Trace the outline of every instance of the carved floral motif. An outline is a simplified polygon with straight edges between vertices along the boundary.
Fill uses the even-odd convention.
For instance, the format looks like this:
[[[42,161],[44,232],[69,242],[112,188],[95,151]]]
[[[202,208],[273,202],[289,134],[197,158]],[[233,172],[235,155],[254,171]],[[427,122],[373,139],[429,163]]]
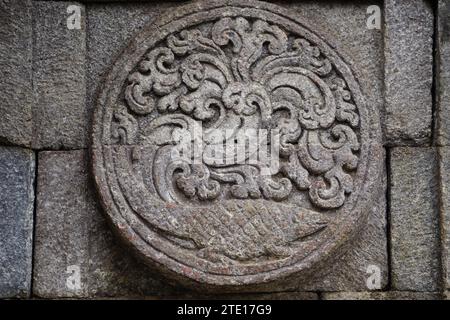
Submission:
[[[280,7],[263,2],[231,0],[224,2],[214,0],[189,4],[148,27],[137,35],[112,67],[103,84],[93,122],[92,163],[95,182],[107,216],[116,230],[150,264],[203,283],[225,285],[251,284],[270,281],[285,275],[310,269],[325,257],[332,258],[355,233],[370,213],[379,190],[377,184],[381,161],[379,120],[373,106],[367,105],[351,69],[334,49],[305,25]]]
[[[162,182],[167,188],[156,186],[165,201],[184,202],[176,194],[181,191],[186,198],[204,200],[217,198],[221,193],[221,184],[231,184],[227,197],[243,199],[250,198],[262,198],[280,201],[288,197],[294,188],[300,191],[307,191],[311,202],[318,207],[327,209],[338,208],[344,204],[346,197],[353,189],[353,180],[351,172],[357,168],[359,144],[358,135],[359,116],[345,81],[336,73],[328,59],[308,40],[298,37],[292,37],[280,27],[261,20],[254,20],[239,17],[219,19],[206,32],[196,28],[186,29],[169,36],[164,44],[149,51],[130,75],[124,91],[124,97],[130,112],[137,117],[157,113],[157,126],[149,126],[154,129],[142,128],[143,135],[153,136],[157,127],[165,126],[177,128],[183,122],[182,128],[189,131],[195,124],[212,129],[235,130],[228,136],[222,138],[226,141],[217,141],[205,131],[205,144],[223,143],[234,139],[244,129],[256,129],[279,130],[280,169],[270,175],[262,175],[260,165],[235,164],[230,166],[201,163],[192,166],[185,163],[167,164],[174,176],[163,175],[169,180],[175,179],[177,191],[170,187],[171,181]],[[130,126],[130,136],[134,136],[135,127]],[[124,122],[123,114],[115,117]],[[155,141],[161,145],[169,141]],[[165,157],[160,151],[157,156]]]

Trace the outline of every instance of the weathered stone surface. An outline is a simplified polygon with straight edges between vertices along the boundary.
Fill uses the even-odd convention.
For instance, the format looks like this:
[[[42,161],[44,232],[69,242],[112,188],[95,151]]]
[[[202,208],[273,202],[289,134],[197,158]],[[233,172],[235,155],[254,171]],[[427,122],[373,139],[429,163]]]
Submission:
[[[28,297],[30,292],[32,265],[32,244],[34,189],[33,185],[35,168],[34,153],[30,150],[14,147],[0,147],[0,298],[17,297]]]
[[[450,300],[450,290],[449,292],[448,290],[444,292],[444,299],[446,300]]]
[[[37,200],[35,238],[34,269],[34,290],[33,294],[42,297],[84,296],[87,291],[86,283],[89,276],[89,233],[88,229],[91,224],[91,216],[96,213],[87,190],[86,171],[84,167],[82,151],[74,151],[73,153],[57,152],[40,152],[38,161]],[[66,285],[71,267],[79,268],[80,280],[81,285],[78,290],[75,285],[72,290]]]
[[[383,89],[384,91],[384,72],[383,31],[378,29],[367,29],[367,23],[368,17],[367,8],[372,5],[377,5],[382,9],[382,1],[372,1],[278,1],[277,3],[283,6],[300,19],[309,22],[314,31],[326,38],[327,42],[338,52],[352,69],[359,81],[363,93],[368,103],[383,116],[384,108]]]
[[[326,260],[339,255],[366,223],[366,219],[379,199],[383,158],[378,113],[365,99],[351,70],[335,51],[308,28],[292,21],[287,10],[261,2],[197,2],[166,15],[135,37],[111,69],[100,94],[93,124],[93,165],[96,184],[106,212],[116,230],[148,263],[167,275],[186,284],[203,283],[210,287],[234,288],[273,281],[296,274],[305,277]],[[272,147],[269,159],[258,158],[257,164],[248,162],[252,152],[235,150],[246,146],[245,142],[239,145],[240,135],[259,129],[280,131],[279,140],[256,140],[254,153]],[[205,148],[186,158],[174,158],[175,148],[182,148],[186,154],[197,148],[202,139]],[[225,142],[231,145],[223,159],[216,150]],[[281,162],[273,167],[273,159]]]
[[[314,28],[322,35],[326,35],[328,39],[337,50],[344,54],[349,65],[357,71],[360,82],[368,103],[379,109],[382,102],[383,71],[382,70],[382,33],[378,30],[368,30],[359,26],[366,24],[367,16],[367,5],[358,3],[337,3],[332,6],[325,6],[319,3],[289,3],[281,2],[280,5],[286,6],[300,18],[314,22]],[[118,54],[129,41],[131,36],[142,28],[146,23],[154,20],[156,16],[170,9],[174,4],[166,4],[147,3],[143,4],[118,4],[105,6],[100,4],[88,5],[88,26],[89,84],[88,88],[92,101],[96,87],[100,82],[101,76]],[[386,246],[384,210],[384,199],[380,203],[376,218],[372,217],[368,229],[360,238],[365,240],[356,243],[355,248],[331,268],[307,283],[295,284],[292,288],[299,287],[304,290],[362,290],[366,288],[365,280],[368,275],[366,271],[368,265],[373,264],[380,266],[382,273],[382,284],[385,285],[387,278]],[[344,30],[354,30],[351,34]],[[330,19],[322,19],[325,15]]]
[[[34,23],[34,45],[33,52],[34,92],[35,102],[33,110],[33,148],[42,149],[74,149],[86,147],[86,143],[88,132],[88,117],[85,98],[86,92],[85,70],[86,42],[85,12],[82,4],[75,2],[35,2],[33,7]],[[80,29],[72,22],[76,19],[74,11],[76,8],[69,6],[76,6],[80,12]]]
[[[390,160],[391,171],[390,180],[391,184],[390,197],[391,252],[392,264],[392,285],[395,290],[414,291],[438,291],[438,282],[440,275],[439,252],[438,197],[437,164],[436,151],[432,148],[413,148],[401,147],[392,149]]]
[[[141,250],[139,246],[126,247],[111,232],[97,205],[97,195],[93,189],[87,155],[83,152],[42,152],[41,157],[39,216],[41,221],[36,255],[35,294],[40,297],[89,297],[239,299],[317,299],[317,290],[326,299],[439,299],[441,274],[445,286],[443,296],[448,298],[450,286],[450,128],[449,68],[450,10],[448,1],[438,0],[436,44],[436,119],[432,121],[432,55],[433,11],[429,0],[343,1],[266,1],[279,5],[317,34],[331,47],[329,51],[296,44],[289,37],[287,51],[301,49],[312,61],[313,70],[301,71],[303,79],[289,82],[293,87],[308,86],[302,93],[314,97],[316,93],[336,99],[337,94],[326,74],[318,76],[325,84],[307,79],[326,65],[325,59],[337,56],[345,62],[332,65],[338,70],[349,68],[374,120],[351,124],[354,114],[366,120],[355,100],[354,88],[344,81],[342,96],[351,96],[335,105],[350,109],[346,121],[336,121],[352,129],[360,148],[369,140],[375,157],[361,148],[335,152],[327,159],[322,137],[305,142],[308,136],[324,131],[329,145],[345,144],[351,135],[347,129],[326,130],[334,127],[314,128],[314,121],[324,123],[312,110],[322,103],[308,105],[302,98],[289,101],[314,119],[282,111],[275,117],[261,115],[271,126],[284,116],[290,137],[284,142],[295,145],[295,120],[299,120],[301,142],[296,147],[308,146],[315,161],[322,156],[316,167],[303,163],[305,152],[291,167],[276,174],[277,193],[261,187],[261,179],[246,180],[253,172],[242,170],[241,178],[233,187],[230,176],[222,180],[208,167],[207,175],[193,167],[166,180],[176,191],[167,193],[157,185],[163,175],[153,173],[153,167],[164,170],[169,162],[153,163],[155,146],[171,135],[156,123],[168,114],[184,115],[175,121],[206,120],[209,105],[233,115],[243,113],[250,118],[242,127],[264,127],[256,115],[261,107],[283,102],[245,73],[263,59],[252,61],[257,55],[248,55],[260,39],[266,37],[261,56],[270,55],[284,39],[274,26],[291,35],[296,33],[282,20],[259,15],[268,25],[256,26],[247,7],[252,1],[220,1],[231,7],[237,5],[250,26],[247,30],[243,19],[236,23],[237,38],[227,31],[214,37],[205,21],[214,12],[206,0],[199,11],[195,4],[183,14],[199,13],[195,24],[206,38],[222,49],[228,59],[234,55],[243,58],[229,63],[222,55],[218,60],[231,69],[232,77],[205,84],[201,65],[207,64],[208,81],[217,76],[211,67],[217,60],[203,59],[205,54],[214,55],[207,47],[211,42],[200,42],[204,55],[180,66],[185,76],[175,81],[181,83],[186,91],[168,103],[156,105],[151,114],[145,115],[151,97],[156,102],[171,89],[172,57],[164,51],[159,65],[152,69],[150,57],[141,69],[161,72],[155,79],[135,67],[139,59],[133,60],[116,80],[124,85],[107,96],[119,99],[99,103],[118,108],[101,122],[112,124],[102,137],[113,136],[102,148],[113,155],[114,163],[105,165],[110,184],[124,183],[113,191],[120,209],[130,204],[135,212],[156,212],[158,233],[149,239],[144,227],[140,235],[153,246],[170,231],[166,242],[175,249],[176,260],[181,246],[189,253],[205,246],[201,238],[193,236],[193,246],[184,235],[192,236],[196,228],[176,220],[186,211],[199,211],[194,215],[201,231],[221,232],[208,236],[216,250],[203,250],[195,259],[203,263],[207,272],[216,264],[234,274],[237,289],[228,287],[219,292],[187,292],[164,283],[170,277],[180,281],[179,274],[199,280],[189,264],[172,274],[158,251],[154,256],[159,269],[143,265],[131,252]],[[176,16],[180,2],[159,3],[154,1],[82,1],[82,30],[70,30],[66,28],[67,5],[79,3],[52,1],[0,1],[0,67],[3,77],[0,88],[4,98],[0,106],[0,144],[14,144],[41,149],[74,149],[87,147],[90,114],[96,106],[95,96],[110,68],[124,50],[128,58],[141,49],[142,42],[131,48],[126,45],[148,25],[167,13]],[[342,220],[336,204],[321,201],[310,189],[333,183],[330,171],[321,172],[327,160],[347,162],[353,156],[358,157],[357,169],[345,167],[342,174],[356,181],[367,158],[376,163],[367,173],[371,187],[362,193],[368,217],[341,228],[336,221],[335,230],[353,230],[342,241],[346,250],[339,248],[331,258],[318,261],[309,272],[296,274],[276,283],[245,287],[234,271],[243,265],[257,270],[269,259],[284,261],[292,252],[283,233],[267,227],[267,220],[257,218],[264,210],[294,204],[295,210],[326,215],[330,219]],[[21,202],[12,210],[28,211],[29,220],[8,210],[11,202],[18,203],[20,198],[9,195],[15,192],[32,204],[32,190],[7,187],[4,181],[17,186],[34,175],[25,176],[23,170],[33,171],[33,152],[21,149],[0,147],[0,285],[0,297],[27,296],[30,288],[32,209]],[[431,143],[431,123],[436,125],[433,132],[437,149],[419,148],[393,148],[390,159],[390,210],[392,271],[392,292],[367,292],[368,266],[381,268],[381,288],[386,289],[388,278],[386,243],[384,156],[380,144],[377,111],[385,117],[387,141],[390,146],[423,146]],[[274,203],[240,210],[223,210],[229,213],[256,213],[253,219],[237,219],[245,246],[230,242],[220,226],[220,218],[215,220],[208,208],[228,201],[235,203]],[[196,34],[177,34],[182,28],[162,29],[155,33],[162,38],[175,34],[174,44],[180,51],[174,54],[175,66],[199,48],[190,47],[184,55],[182,46],[196,44]],[[147,185],[151,195],[169,198],[161,210],[149,210],[144,197],[126,194],[127,187]],[[380,30],[367,30],[367,6],[384,4],[385,26]],[[69,270],[80,266],[81,289],[71,288]],[[273,85],[278,85],[295,64],[292,60],[284,65]],[[361,189],[362,181],[344,191],[344,203]],[[118,224],[116,229],[135,228],[141,220],[132,216],[125,224]],[[318,241],[314,232],[298,238],[314,247]],[[197,84],[203,92],[186,103],[180,99],[196,90]],[[20,166],[23,171],[3,179],[5,161],[10,172]],[[288,185],[287,178],[292,185],[286,198],[278,192]],[[361,132],[364,128],[376,134],[367,141]],[[20,238],[21,243],[15,248],[5,238]],[[158,216],[162,212],[173,214],[166,223]],[[171,203],[171,196],[181,199],[181,205]],[[259,36],[247,35],[261,26]],[[263,9],[271,4],[258,3],[253,6]],[[155,47],[169,46],[165,39]],[[341,174],[339,189],[346,183]],[[313,227],[323,223],[313,218]],[[212,117],[206,126],[221,118]],[[284,231],[296,224],[293,219]],[[231,119],[228,129],[237,123]],[[149,214],[146,222],[155,222]],[[191,106],[201,106],[192,113]],[[187,22],[183,28],[193,30]],[[33,91],[32,66],[35,74]],[[224,16],[234,14],[231,8]],[[18,223],[26,227],[10,227]],[[386,49],[383,53],[383,34]]]
[[[325,293],[322,295],[322,299],[327,300],[437,300],[442,299],[442,294],[435,292],[419,292],[397,291],[390,291],[388,292],[347,292],[329,293]]]
[[[341,258],[320,270],[305,283],[301,283],[297,288],[301,290],[322,291],[367,291],[369,278],[373,273],[375,268],[379,269],[380,273],[380,289],[385,288],[388,283],[389,268],[387,254],[386,208],[386,201],[385,192],[386,180],[385,175],[380,177],[380,185],[383,191],[380,196],[379,201],[375,203],[367,223],[363,230],[348,250]]]
[[[330,6],[323,3],[273,1],[294,13],[299,19],[314,22],[314,28],[319,34],[327,37],[327,39],[337,51],[344,55],[345,60],[353,69],[360,80],[361,88],[369,104],[373,105],[381,114],[383,102],[383,65],[382,34],[381,30],[369,30],[360,26],[366,26],[367,18],[367,3],[348,3],[337,2]],[[148,23],[155,21],[159,15],[174,9],[178,5],[170,2],[164,3],[153,2],[141,3],[118,3],[105,5],[97,3],[87,3],[88,51],[88,92],[90,109],[94,103],[95,95],[103,76],[111,64],[129,42],[132,36],[138,32]],[[370,4],[377,4],[382,7],[381,2],[371,1]],[[328,19],[323,19],[324,15]]]
[[[149,272],[148,268],[135,260],[125,248],[120,247],[112,236],[96,204],[94,197],[95,193],[88,179],[87,158],[84,151],[60,151],[58,152],[39,152],[39,165],[35,246],[33,295],[40,297],[52,298],[61,297],[137,296],[150,296],[162,294],[173,294],[173,290],[159,280],[157,275]],[[80,287],[73,282],[75,269],[79,269]]]
[[[31,65],[32,57],[32,6],[30,0],[2,0],[0,3],[0,19],[2,27],[0,29],[0,67],[2,78],[0,82],[0,91],[2,94],[2,100],[0,103],[0,143],[21,145],[22,146],[30,146],[32,127],[31,119],[32,117],[32,69]]]
[[[450,1],[440,0],[438,7],[438,20],[437,49],[437,82],[436,93],[438,106],[437,109],[436,119],[437,127],[436,137],[438,145],[443,145],[450,146],[450,61]]]
[[[441,191],[440,189],[441,201],[441,224],[442,232],[441,230],[442,238],[442,259],[445,284],[446,288],[450,288],[450,147],[439,147],[439,159],[440,183]]]
[[[387,142],[392,145],[423,145],[430,142],[432,117],[432,98],[433,56],[433,12],[429,1],[419,0],[386,0],[384,5],[385,75],[386,135]]]
[[[96,94],[101,84],[103,76],[111,64],[128,43],[133,35],[137,32],[146,24],[154,20],[158,15],[174,6],[174,3],[111,3],[107,5],[99,3],[90,3],[86,4],[87,18],[87,85],[88,106],[91,111],[94,107]]]

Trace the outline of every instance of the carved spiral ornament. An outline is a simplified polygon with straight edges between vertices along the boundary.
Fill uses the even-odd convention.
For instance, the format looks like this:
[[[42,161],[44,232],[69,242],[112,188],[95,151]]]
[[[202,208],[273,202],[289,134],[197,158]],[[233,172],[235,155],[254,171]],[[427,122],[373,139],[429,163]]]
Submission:
[[[293,274],[304,273],[337,254],[365,222],[375,193],[369,194],[379,169],[374,153],[379,152],[374,146],[379,144],[378,119],[367,105],[352,71],[336,51],[306,26],[277,6],[250,1],[208,2],[191,4],[172,13],[146,28],[136,36],[110,70],[101,89],[93,123],[92,157],[93,171],[102,204],[116,231],[150,264],[178,279],[216,285],[258,284]]]

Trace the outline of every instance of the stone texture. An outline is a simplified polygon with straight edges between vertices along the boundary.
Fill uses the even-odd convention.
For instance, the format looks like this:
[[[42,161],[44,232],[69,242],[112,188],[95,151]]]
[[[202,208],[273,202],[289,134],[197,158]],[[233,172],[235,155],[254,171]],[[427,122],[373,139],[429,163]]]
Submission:
[[[397,291],[391,291],[387,292],[349,292],[329,293],[325,293],[321,296],[323,300],[438,300],[442,299],[442,294],[435,292],[419,292]]]
[[[95,104],[96,96],[101,81],[109,67],[131,39],[134,34],[141,30],[144,25],[153,21],[163,12],[177,5],[173,3],[122,3],[110,3],[107,5],[99,3],[86,3],[87,19],[87,93],[89,110],[92,110]]]
[[[127,249],[120,246],[111,234],[95,201],[95,193],[88,178],[86,151],[60,151],[58,152],[39,152],[39,163],[34,264],[34,277],[33,294],[38,297],[49,298],[65,297],[150,296],[162,294],[174,294],[172,289],[133,257]],[[73,266],[79,266],[81,285],[78,290],[73,284],[67,285],[68,278],[71,279],[67,269]]]
[[[390,159],[390,215],[392,274],[392,286],[394,290],[411,291],[438,291],[438,282],[440,275],[438,208],[437,156],[434,148],[413,148],[401,147],[392,149]]]
[[[382,7],[381,1],[372,1],[368,2],[360,1],[354,3],[348,2],[337,2],[330,6],[323,3],[286,1],[271,1],[290,10],[301,19],[313,22],[314,30],[320,35],[325,36],[335,49],[343,55],[346,61],[353,69],[358,76],[363,91],[369,104],[374,106],[382,114],[383,98],[383,53],[382,32],[378,30],[369,30],[360,27],[366,25],[367,17],[367,5],[376,4]],[[118,3],[107,4],[87,3],[87,11],[88,83],[89,108],[93,108],[98,87],[101,80],[111,64],[129,42],[133,35],[137,34],[146,24],[155,21],[159,15],[175,8],[177,4],[152,2],[148,3]],[[351,34],[346,30],[352,30]],[[323,19],[324,15],[328,19]]]
[[[438,102],[436,120],[437,128],[436,137],[438,145],[443,145],[450,146],[450,61],[450,1],[440,0],[438,7],[438,32],[436,41],[437,49],[437,76],[436,80],[437,84],[436,88],[437,104]]]
[[[271,1],[290,10],[300,18],[314,22],[314,29],[319,34],[325,36],[337,51],[343,54],[346,61],[362,79],[361,83],[362,89],[369,104],[374,105],[381,114],[383,103],[383,64],[382,33],[378,30],[369,30],[360,27],[366,25],[367,17],[367,6],[376,4],[382,7],[382,1],[335,2],[332,6],[323,3],[286,1]],[[115,3],[104,4],[87,2],[87,24],[88,32],[87,36],[88,48],[88,92],[90,109],[94,103],[95,95],[102,76],[117,56],[124,48],[133,36],[147,24],[153,22],[161,14],[174,8],[178,5],[170,2],[164,3],[153,2],[149,3],[125,3],[119,1]],[[351,34],[346,30],[352,30]],[[328,19],[323,19],[324,15]]]
[[[433,49],[433,12],[429,2],[422,0],[386,0],[384,7],[385,74],[386,134],[387,143],[394,146],[411,145],[423,145],[430,143],[432,118],[432,105]]]
[[[165,285],[162,279],[138,261],[133,256],[110,231],[94,199],[95,193],[88,178],[88,171],[85,151],[67,151],[65,152],[40,152],[37,205],[34,286],[34,295],[43,298],[72,297],[135,297],[187,299],[233,299],[241,297],[245,299],[274,299],[278,298],[302,300],[316,299],[316,295],[312,293],[284,292],[267,294],[216,295],[195,293],[186,294],[170,285]],[[306,284],[295,283],[291,288],[302,287],[311,290],[365,290],[366,270],[369,264],[379,265],[382,271],[382,287],[386,285],[387,277],[384,212],[385,201],[380,199],[380,208],[374,211],[376,215],[370,220],[367,230],[360,236],[362,240],[336,263],[319,274]],[[68,277],[67,266],[79,265],[81,273],[81,290],[71,290],[65,285]]]
[[[383,174],[379,176],[378,184],[382,190],[380,193],[380,198],[375,202],[366,225],[354,241],[354,243],[345,254],[335,261],[322,269],[317,271],[311,278],[297,286],[297,290],[308,291],[320,291],[324,292],[335,291],[367,291],[367,281],[371,273],[367,272],[369,267],[375,266],[380,269],[380,289],[384,288],[388,285],[389,270],[387,250],[386,212],[387,208],[386,199],[386,173],[384,168]]]
[[[312,272],[323,259],[337,254],[366,223],[365,216],[376,210],[379,197],[383,157],[378,111],[364,103],[357,79],[335,51],[326,42],[293,22],[290,11],[260,1],[196,2],[185,8],[180,7],[137,35],[118,58],[105,79],[94,116],[92,157],[95,181],[104,208],[116,231],[146,259],[147,263],[157,265],[161,271],[186,284],[198,286],[199,282],[211,288],[244,290],[249,285],[257,285],[295,274],[300,277]],[[233,129],[236,136],[245,130],[288,126],[290,138],[282,131],[280,139],[288,139],[281,148],[280,167],[266,175],[244,161],[223,166],[207,163],[204,150],[200,163],[182,163],[170,157],[171,145],[180,145],[168,134],[181,120],[183,129],[193,130],[203,122],[218,130]],[[259,150],[267,146],[268,141],[258,141],[254,146]],[[236,160],[238,152],[233,148],[227,158]],[[214,144],[209,136],[203,136],[207,148]],[[279,107],[289,109],[285,114],[278,114]],[[238,40],[229,41],[229,34],[236,34]],[[379,243],[376,249],[383,248],[383,234]],[[308,108],[309,112],[295,111]]]
[[[33,110],[33,148],[40,149],[74,149],[87,147],[86,142],[88,134],[88,115],[85,101],[86,83],[85,78],[86,34],[84,6],[76,2],[35,2],[33,7],[34,23],[34,43],[33,54],[34,92],[35,102]],[[66,12],[69,5],[77,5],[81,11],[81,29],[68,29],[67,20],[71,14]]]
[[[2,94],[2,100],[0,103],[0,143],[7,144],[14,144],[24,146],[30,146],[32,127],[31,119],[32,117],[32,70],[31,66],[32,56],[32,6],[30,0],[2,0],[0,3],[0,20],[2,26],[0,30],[0,68],[2,76],[2,80],[0,83],[0,91]]]
[[[445,291],[444,294],[444,299],[446,300],[450,300],[450,291]]]
[[[359,1],[307,1],[273,1],[292,12],[302,20],[308,21],[314,32],[326,38],[327,42],[339,53],[350,67],[359,81],[367,103],[379,112],[380,117],[384,118],[384,101],[383,97],[384,83],[384,74],[383,62],[384,58],[383,47],[383,31],[375,29],[367,29],[367,8],[372,5],[377,5],[382,9],[383,5],[382,1],[367,0]]]
[[[441,217],[442,251],[442,261],[444,269],[443,273],[446,288],[449,289],[450,287],[450,147],[442,147],[438,149],[439,151],[439,159],[440,183],[441,191],[440,189],[441,201]]]
[[[367,290],[367,281],[371,273],[367,272],[371,265],[380,268],[380,285],[381,289],[386,287],[388,283],[389,271],[387,252],[386,210],[386,198],[384,193],[376,204],[372,209],[372,213],[369,218],[367,224],[359,236],[355,239],[354,244],[345,254],[336,261],[322,270],[320,270],[305,283],[300,283],[297,288],[301,290],[322,291],[363,291]],[[380,185],[386,186],[386,180],[383,176]]]
[[[30,138],[35,148],[67,149],[86,148],[87,116],[94,106],[95,93],[104,73],[133,36],[147,23],[179,4],[137,3],[87,4],[88,34],[87,87],[88,99],[85,107],[83,87],[77,80],[84,62],[78,45],[84,40],[84,32],[72,37],[78,31],[65,29],[65,20],[55,19],[60,10],[65,17],[65,3],[35,1],[35,27],[40,30],[35,47],[38,59],[34,63],[36,82],[35,136],[31,139],[31,80],[30,63],[18,63],[19,59],[31,61],[31,44],[24,40],[31,31],[26,22],[30,17],[29,1],[3,2],[0,14],[6,26],[0,32],[0,68],[11,74],[12,84],[7,81],[0,84],[0,92],[20,96],[4,100],[21,99],[19,103],[2,102],[0,106],[0,143],[30,145]],[[43,297],[91,297],[116,296],[160,298],[157,294],[167,297],[217,298],[239,297],[235,295],[201,296],[197,293],[172,295],[174,289],[163,283],[159,274],[145,276],[150,270],[134,258],[109,231],[109,227],[99,213],[90,181],[84,152],[43,152],[40,161],[49,170],[43,173],[40,213],[42,239],[38,244],[35,295]],[[437,284],[439,278],[437,210],[438,181],[434,176],[436,162],[432,149],[418,148],[411,149],[393,148],[391,160],[393,164],[391,177],[392,277],[394,290],[408,290],[389,292],[332,292],[322,294],[325,299],[438,299]],[[389,145],[422,145],[431,142],[431,53],[432,13],[427,1],[387,1],[385,6],[386,20],[386,134]],[[332,47],[344,55],[349,65],[356,70],[363,91],[369,103],[381,111],[382,101],[382,52],[380,44],[382,31],[365,29],[367,3],[338,2],[332,5],[310,2],[301,3],[282,1],[278,3],[315,24],[313,29],[330,40]],[[382,267],[382,288],[387,285],[386,227],[384,218],[386,201],[383,195],[373,211],[367,226],[348,253],[332,265],[321,270],[307,282],[293,283],[290,288],[297,290],[346,291],[366,290],[367,266],[373,264]],[[448,64],[449,52],[448,2],[441,0],[439,5],[438,78],[436,136],[438,145],[449,145],[449,132]],[[449,278],[450,198],[448,194],[450,153],[448,148],[440,148],[440,156],[444,259],[447,290],[450,286]],[[66,288],[67,268],[71,265],[80,265],[82,273],[82,289],[73,291]],[[309,292],[284,292],[269,294],[245,294],[241,297],[315,299],[317,294]],[[26,3],[24,11],[16,10],[14,16],[6,12],[17,4]],[[76,49],[69,54],[64,50],[65,46]],[[17,50],[13,58],[8,57],[10,50]],[[8,296],[28,294],[25,290]],[[19,45],[24,47],[19,50],[10,48]],[[59,30],[58,23],[64,27],[64,33]],[[2,33],[9,28],[16,31]],[[14,36],[23,40],[10,40]]]
[[[32,265],[32,243],[33,221],[34,187],[33,187],[35,167],[34,154],[32,151],[16,147],[0,147],[0,298],[23,297],[28,297],[30,292]]]

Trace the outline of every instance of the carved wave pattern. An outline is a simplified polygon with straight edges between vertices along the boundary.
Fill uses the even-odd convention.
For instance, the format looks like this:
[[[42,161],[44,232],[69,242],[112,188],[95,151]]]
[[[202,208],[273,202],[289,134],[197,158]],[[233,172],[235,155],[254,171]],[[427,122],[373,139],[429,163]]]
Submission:
[[[190,28],[169,36],[163,44],[148,51],[135,70],[131,72],[124,87],[124,102],[115,111],[111,128],[111,140],[119,145],[140,143],[158,146],[153,162],[153,182],[160,197],[167,202],[206,201],[224,197],[228,199],[265,199],[271,201],[284,201],[295,191],[307,193],[312,206],[323,209],[335,209],[341,207],[353,189],[353,178],[359,161],[359,113],[345,81],[330,62],[315,45],[308,40],[287,32],[280,27],[262,20],[238,17],[220,19],[204,28]],[[192,131],[200,126],[204,130],[203,144],[209,146],[235,140],[241,131],[248,129],[265,129],[278,132],[279,168],[269,175],[261,173],[261,164],[213,164],[205,162],[192,164],[173,160],[170,152],[182,137],[182,130]],[[231,133],[219,139],[212,133],[218,128]],[[149,115],[153,119],[140,128],[137,119]],[[275,142],[265,139],[256,148],[266,148]],[[181,132],[175,140],[177,129]]]

